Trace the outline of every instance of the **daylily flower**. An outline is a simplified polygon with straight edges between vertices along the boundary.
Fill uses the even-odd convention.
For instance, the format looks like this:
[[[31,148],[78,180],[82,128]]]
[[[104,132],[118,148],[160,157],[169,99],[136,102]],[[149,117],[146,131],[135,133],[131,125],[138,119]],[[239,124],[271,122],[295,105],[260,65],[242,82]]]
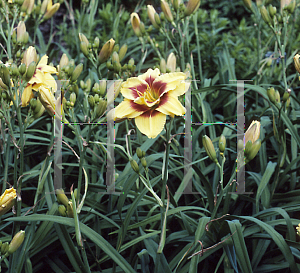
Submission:
[[[125,98],[123,102],[115,108],[115,120],[126,118],[134,118],[136,125],[141,132],[150,138],[154,138],[162,131],[166,121],[166,115],[173,117],[177,115],[181,116],[185,114],[185,109],[179,101],[178,96],[182,95],[187,91],[190,84],[185,82],[186,74],[181,72],[169,73],[161,75],[158,67],[154,70],[150,69],[145,73],[137,77],[130,78],[122,84],[121,93]]]
[[[35,71],[32,77],[29,81],[26,87],[23,92],[22,97],[22,105],[23,107],[27,106],[30,100],[34,97],[33,90],[38,91],[41,86],[46,86],[44,87],[52,88],[52,92],[56,91],[57,87],[56,81],[51,74],[56,74],[57,72],[55,67],[47,65],[48,57],[49,56],[43,55],[36,67]],[[30,46],[24,54],[23,61],[26,65],[27,68],[32,61],[37,61],[37,56],[36,51],[34,47]]]

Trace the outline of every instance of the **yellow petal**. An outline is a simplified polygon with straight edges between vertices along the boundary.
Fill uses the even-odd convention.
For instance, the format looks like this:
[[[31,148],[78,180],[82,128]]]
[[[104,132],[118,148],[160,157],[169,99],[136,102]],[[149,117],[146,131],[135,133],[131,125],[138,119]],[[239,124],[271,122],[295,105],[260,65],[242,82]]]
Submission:
[[[173,73],[167,73],[158,77],[154,82],[153,85],[155,86],[159,83],[165,83],[166,85],[164,89],[164,93],[174,89],[178,87],[182,81],[186,79],[186,74],[181,72],[175,72]]]
[[[148,84],[143,80],[139,78],[135,77],[127,79],[127,81],[122,84],[121,94],[122,92],[122,94],[125,98],[133,100],[139,97],[138,92],[138,91],[142,93],[142,94],[147,90]]]
[[[140,79],[146,81],[150,86],[150,82],[152,85],[152,82],[160,75],[160,71],[157,67],[155,70],[149,69],[148,68],[147,72],[137,77]]]
[[[177,115],[181,116],[185,114],[186,110],[182,105],[177,98],[177,97],[170,96],[168,92],[167,94],[166,94],[162,97],[158,108],[156,108],[156,110],[166,115]]]
[[[189,82],[191,81],[186,80],[182,82],[181,82],[175,89],[168,91],[168,95],[169,94],[172,96],[176,96],[176,97],[180,96],[184,94],[188,91],[189,88],[191,83]]]
[[[22,107],[23,107],[27,106],[32,98],[34,98],[34,95],[32,91],[32,87],[29,83],[29,85],[27,85],[23,91],[22,96]]]
[[[146,106],[137,104],[130,100],[124,99],[124,101],[119,104],[115,109],[115,118],[134,118],[140,115],[149,109]]]
[[[148,136],[148,138],[154,138],[162,131],[166,121],[166,115],[161,113],[154,110],[155,111],[149,111],[135,118],[135,121],[136,125],[140,131],[144,134]]]

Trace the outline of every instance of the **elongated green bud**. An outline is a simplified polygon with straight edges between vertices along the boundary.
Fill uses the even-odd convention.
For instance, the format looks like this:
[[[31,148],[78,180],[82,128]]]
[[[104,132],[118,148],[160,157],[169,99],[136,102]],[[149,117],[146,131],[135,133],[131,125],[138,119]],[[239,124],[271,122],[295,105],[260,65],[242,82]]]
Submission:
[[[145,158],[143,158],[145,157],[141,158],[141,163],[144,168],[148,167],[147,166],[147,162]]]
[[[140,147],[139,146],[136,150],[136,153],[139,159],[141,159],[143,157],[143,153]]]
[[[6,242],[2,244],[1,247],[1,254],[3,255],[7,254],[9,246],[9,244],[10,243]]]
[[[290,95],[290,93],[289,92],[285,92],[282,98],[282,101],[285,102],[289,99]]]
[[[101,97],[105,96],[106,92],[107,83],[106,80],[100,80],[99,85],[99,94]]]
[[[71,218],[74,218],[73,210],[73,206],[72,201],[69,201],[67,207],[67,216]]]
[[[8,68],[4,65],[2,63],[0,70],[1,68],[0,72],[0,76],[2,80],[2,81],[5,85],[9,87],[11,83],[10,80],[10,74]]]
[[[13,238],[9,245],[8,252],[7,250],[8,254],[11,254],[15,252],[20,246],[23,242],[25,237],[25,231],[22,230],[18,232]]]
[[[77,80],[81,73],[83,69],[83,64],[81,63],[82,64],[78,64],[72,73],[71,80],[73,82],[75,82]]]
[[[139,173],[139,167],[137,163],[134,159],[131,159],[130,162],[132,169],[137,173]]]
[[[56,194],[58,202],[62,204],[67,207],[69,202],[69,200],[65,194],[63,190],[64,189],[56,189]]]
[[[90,107],[93,111],[95,105],[95,101],[94,96],[90,95],[88,97],[88,102],[90,106]]]
[[[272,87],[267,89],[267,94],[270,101],[274,103],[276,102],[275,93],[275,89]]]
[[[203,136],[202,140],[204,148],[205,148],[206,152],[209,157],[213,162],[217,163],[217,158],[216,154],[215,149],[211,140],[206,134],[205,136]]]
[[[83,41],[81,42],[80,43],[80,48],[84,55],[87,57],[89,54],[88,44],[87,44]]]
[[[278,90],[276,90],[275,93],[275,98],[276,102],[278,102],[279,104],[280,100],[280,94]]]
[[[126,44],[122,45],[122,46],[119,51],[119,61],[121,62],[125,56],[127,52],[128,47],[127,44]]]
[[[246,156],[251,152],[252,146],[252,141],[250,140],[246,143],[244,153],[245,157]]]
[[[245,162],[247,163],[253,159],[257,154],[261,146],[261,140],[259,140],[261,139],[257,140],[252,144],[251,151],[246,155],[246,159]]]
[[[271,24],[272,22],[271,18],[268,11],[264,5],[263,4],[260,8],[260,12],[263,19],[267,24]]]
[[[223,154],[225,150],[226,144],[226,139],[224,135],[223,134],[220,136],[219,143],[219,147],[220,153],[221,153]]]
[[[66,217],[67,215],[67,210],[65,206],[63,205],[59,205],[58,208],[58,210],[61,216]]]
[[[275,7],[270,4],[268,7],[268,10],[271,18],[273,19],[273,18],[276,14],[277,9],[275,8],[277,7]]]
[[[26,72],[26,76],[25,77],[28,82],[31,79],[35,72],[36,68],[36,62],[34,61],[32,61],[29,65]]]
[[[99,102],[96,108],[96,118],[98,118],[102,116],[106,110],[107,106],[107,101],[101,98],[99,101]]]
[[[173,20],[173,16],[169,5],[165,0],[161,0],[161,8],[164,14],[166,19],[170,22],[172,23],[174,19]]]
[[[22,75],[24,75],[26,72],[26,66],[23,62],[18,68],[19,69],[19,73]]]

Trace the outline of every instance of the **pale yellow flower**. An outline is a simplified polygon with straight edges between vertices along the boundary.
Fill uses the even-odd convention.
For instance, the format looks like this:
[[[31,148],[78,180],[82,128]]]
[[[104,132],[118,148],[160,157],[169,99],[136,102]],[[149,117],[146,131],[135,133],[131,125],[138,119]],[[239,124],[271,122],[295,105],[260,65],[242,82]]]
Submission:
[[[125,97],[124,101],[115,108],[115,118],[116,120],[124,118],[134,118],[137,126],[139,130],[150,138],[154,138],[162,131],[166,121],[166,116],[169,115],[173,117],[177,115],[181,116],[185,114],[185,109],[177,98],[182,95],[187,91],[190,84],[185,82],[186,74],[181,72],[169,73],[160,75],[160,71],[157,67],[155,70],[150,69],[145,73],[137,77],[130,78],[122,84],[121,93]]]

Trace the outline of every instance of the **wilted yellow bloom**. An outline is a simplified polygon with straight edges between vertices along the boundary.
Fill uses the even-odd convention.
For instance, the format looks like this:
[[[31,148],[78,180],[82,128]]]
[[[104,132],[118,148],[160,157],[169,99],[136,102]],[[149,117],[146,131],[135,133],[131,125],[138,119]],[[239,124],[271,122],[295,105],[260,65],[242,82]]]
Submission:
[[[0,217],[12,208],[14,204],[14,200],[15,200],[17,196],[16,194],[16,190],[13,188],[9,188],[11,189],[6,189],[4,193],[0,196]]]
[[[255,120],[254,122],[253,120],[249,127],[245,133],[244,141],[245,145],[249,140],[253,143],[252,144],[257,140],[259,139],[260,135],[260,122]]]
[[[190,83],[185,83],[186,75],[180,72],[169,73],[161,75],[159,69],[157,68],[154,70],[150,69],[145,73],[137,77],[129,78],[122,84],[121,93],[125,97],[124,101],[115,108],[115,120],[126,118],[134,118],[137,126],[139,130],[150,138],[154,138],[162,131],[166,121],[166,116],[169,115],[173,117],[177,115],[181,116],[185,114],[185,109],[181,104],[178,99],[179,96],[184,94],[188,89]]]

